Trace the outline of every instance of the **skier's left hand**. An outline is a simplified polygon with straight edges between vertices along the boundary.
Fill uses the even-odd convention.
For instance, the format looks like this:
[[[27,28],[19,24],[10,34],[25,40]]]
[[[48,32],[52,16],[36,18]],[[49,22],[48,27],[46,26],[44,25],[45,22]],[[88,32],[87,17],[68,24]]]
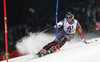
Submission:
[[[88,43],[83,37],[82,42],[84,42],[85,44],[89,44]]]

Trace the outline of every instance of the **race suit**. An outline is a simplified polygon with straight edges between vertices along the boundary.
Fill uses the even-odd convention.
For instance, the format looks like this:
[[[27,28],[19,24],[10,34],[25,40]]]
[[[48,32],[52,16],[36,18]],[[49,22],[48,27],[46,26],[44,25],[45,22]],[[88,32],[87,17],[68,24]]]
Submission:
[[[76,31],[76,28],[81,35],[83,39],[84,38],[84,34],[82,30],[81,26],[77,20],[75,19],[73,19],[73,23],[71,24],[70,25],[65,17],[63,20],[62,20],[58,23],[56,24],[59,26],[57,26],[59,29],[62,25],[63,27],[63,29],[59,32],[58,37],[59,38],[55,37],[57,38],[53,41],[49,43],[42,48],[42,50],[48,50],[53,46],[55,46],[55,49],[59,48],[57,46],[57,40],[59,40],[60,48],[67,42],[69,42],[72,38],[73,40],[74,35]],[[55,29],[56,29],[56,25],[55,27],[54,25]]]

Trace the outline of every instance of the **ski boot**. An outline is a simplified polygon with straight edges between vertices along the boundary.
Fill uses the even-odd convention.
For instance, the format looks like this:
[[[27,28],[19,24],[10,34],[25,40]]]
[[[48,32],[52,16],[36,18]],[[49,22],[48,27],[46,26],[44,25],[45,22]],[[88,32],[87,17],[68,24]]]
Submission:
[[[39,50],[41,51],[36,54],[39,58],[40,57],[47,55],[47,51],[45,51]]]

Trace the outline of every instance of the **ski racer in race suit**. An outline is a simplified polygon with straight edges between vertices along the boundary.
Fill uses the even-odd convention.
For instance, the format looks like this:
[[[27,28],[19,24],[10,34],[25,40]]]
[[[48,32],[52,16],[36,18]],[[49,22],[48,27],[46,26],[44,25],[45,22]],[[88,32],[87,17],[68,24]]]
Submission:
[[[53,41],[49,43],[42,48],[42,50],[40,50],[37,54],[40,58],[42,55],[46,55],[46,54],[55,52],[58,48],[57,41],[58,40],[59,40],[60,48],[67,42],[70,42],[71,38],[72,40],[76,31],[76,29],[77,29],[79,33],[80,33],[82,37],[81,37],[83,41],[83,42],[87,44],[87,42],[86,42],[84,34],[81,27],[79,23],[75,18],[74,20],[74,14],[72,12],[68,12],[63,20],[62,20],[58,23],[56,24],[59,26],[57,26],[59,29],[62,25],[63,27],[63,28],[58,35],[58,39],[56,36],[56,39]],[[55,24],[54,28],[56,29],[56,26]]]

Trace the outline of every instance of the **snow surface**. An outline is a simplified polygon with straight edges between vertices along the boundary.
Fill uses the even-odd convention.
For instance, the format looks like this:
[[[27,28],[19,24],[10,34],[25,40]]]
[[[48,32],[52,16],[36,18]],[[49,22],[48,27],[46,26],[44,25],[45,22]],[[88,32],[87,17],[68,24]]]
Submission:
[[[21,52],[23,54],[28,54],[20,57],[19,57],[11,59],[9,59],[9,62],[100,62],[100,38],[96,38],[87,40],[87,42],[92,42],[89,44],[85,44],[80,41],[79,37],[75,37],[71,42],[67,42],[61,49],[61,50],[56,52],[40,58],[35,58],[35,53],[37,53],[43,46],[49,42],[53,41],[55,37],[55,34],[49,34],[39,33],[37,34],[33,33],[32,35],[31,33],[29,37],[24,37],[22,40],[22,42],[19,42],[16,46],[19,52]],[[5,61],[0,61],[3,62],[7,62]]]

